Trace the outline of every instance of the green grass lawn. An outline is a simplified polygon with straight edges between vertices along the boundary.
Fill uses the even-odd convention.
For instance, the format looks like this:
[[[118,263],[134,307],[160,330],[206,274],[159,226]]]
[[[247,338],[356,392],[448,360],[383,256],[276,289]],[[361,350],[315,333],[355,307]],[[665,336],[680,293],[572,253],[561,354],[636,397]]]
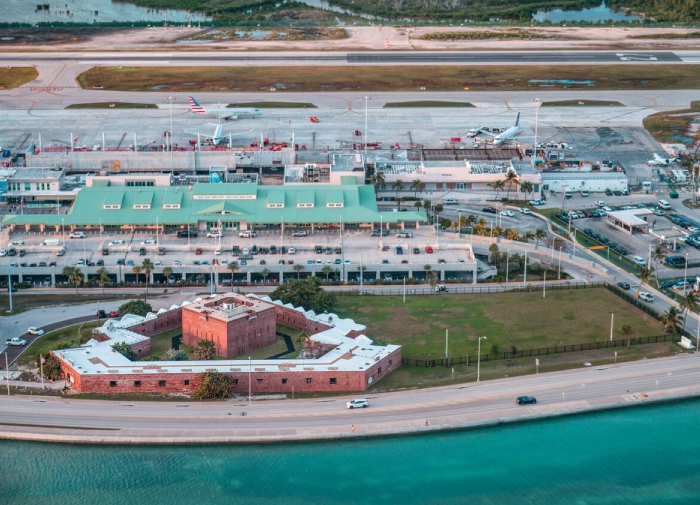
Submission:
[[[466,102],[458,102],[438,101],[425,100],[421,101],[395,102],[388,102],[382,107],[387,108],[417,108],[426,107],[439,108],[446,107],[444,108],[457,107],[474,107],[473,104]]]
[[[571,107],[604,106],[625,106],[621,103],[616,101],[607,101],[585,100],[567,100],[565,101],[543,102],[541,105],[544,107],[550,106],[557,107]]]
[[[154,104],[144,103],[112,102],[95,102],[93,103],[87,103],[71,104],[66,107],[66,109],[102,109],[106,108],[127,109],[155,109],[158,107]]]
[[[287,350],[287,346],[283,338],[277,336],[276,343],[260,348],[248,353],[232,358],[233,359],[244,360],[249,358],[256,359],[266,359],[270,357],[286,351]],[[282,359],[289,358],[295,358],[298,352],[294,352],[282,357]]]
[[[95,321],[72,326],[45,334],[34,341],[17,360],[15,364],[22,365],[35,365],[39,354],[46,356],[52,350],[56,350],[60,344],[67,343],[71,347],[77,347],[78,343],[79,329],[83,338],[83,343],[89,340],[92,329],[103,324],[105,320]]]
[[[99,89],[120,91],[243,92],[255,92],[275,86],[278,91],[308,92],[355,91],[416,91],[424,87],[429,91],[463,91],[467,88],[472,91],[516,91],[531,90],[546,93],[551,90],[572,89],[602,90],[637,89],[663,90],[700,88],[700,67],[696,65],[675,65],[664,67],[663,73],[648,65],[582,65],[432,66],[388,66],[356,66],[200,67],[171,66],[165,67],[93,67],[78,76],[77,80],[84,89]],[[548,76],[557,76],[551,83],[535,82]]]
[[[405,305],[400,297],[376,296],[340,296],[335,311],[342,317],[349,317],[367,326],[368,337],[389,343],[403,345],[403,358],[430,359],[445,357],[445,330],[449,327],[449,348],[451,356],[477,355],[477,336],[486,336],[487,340],[482,342],[482,353],[492,352],[494,344],[503,352],[513,345],[522,350],[565,344],[594,342],[609,339],[610,311],[616,311],[614,338],[623,338],[622,325],[630,325],[638,337],[661,334],[663,330],[659,322],[605,289],[596,289],[549,291],[544,300],[540,290],[528,293],[508,293],[464,295],[447,295],[432,297],[408,297]]]
[[[178,328],[155,335],[151,337],[151,354],[147,359],[159,358],[167,351],[172,348],[172,341],[173,337],[180,336],[182,335],[182,328],[178,326]],[[190,354],[191,348],[180,343],[179,349],[188,352],[188,356]]]
[[[317,108],[313,103],[293,102],[285,102],[275,101],[267,102],[260,101],[256,102],[233,103],[228,105],[227,108],[244,107],[267,108]]]
[[[4,67],[0,69],[0,89],[12,89],[23,85],[37,78],[38,76],[38,72],[36,68],[32,67]]]

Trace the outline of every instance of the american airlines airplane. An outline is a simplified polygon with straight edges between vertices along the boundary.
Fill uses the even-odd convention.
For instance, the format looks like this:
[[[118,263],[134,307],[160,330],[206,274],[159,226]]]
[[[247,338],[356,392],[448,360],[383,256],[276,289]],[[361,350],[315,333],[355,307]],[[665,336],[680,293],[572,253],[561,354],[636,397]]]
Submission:
[[[251,133],[253,129],[243,132],[226,134],[223,130],[225,126],[219,122],[218,124],[211,123],[211,126],[216,126],[213,135],[202,134],[198,132],[186,131],[186,134],[197,137],[204,142],[211,142],[213,145],[218,146],[222,144],[227,144],[229,141],[229,137],[233,137],[245,135]]]
[[[194,113],[202,115],[210,115],[217,116],[219,120],[226,119],[237,119],[241,117],[253,117],[261,116],[262,112],[256,108],[247,108],[239,107],[229,108],[219,105],[218,108],[206,107],[201,106],[192,95],[188,97],[191,109]]]
[[[647,163],[648,165],[667,166],[672,163],[675,163],[679,161],[679,157],[673,158],[663,158],[657,154],[653,152],[654,159],[648,161]]]
[[[518,113],[515,124],[502,133],[496,134],[489,132],[485,131],[480,127],[478,130],[482,133],[494,137],[493,142],[494,145],[499,145],[513,139],[520,133],[521,129],[519,125],[520,113]]]

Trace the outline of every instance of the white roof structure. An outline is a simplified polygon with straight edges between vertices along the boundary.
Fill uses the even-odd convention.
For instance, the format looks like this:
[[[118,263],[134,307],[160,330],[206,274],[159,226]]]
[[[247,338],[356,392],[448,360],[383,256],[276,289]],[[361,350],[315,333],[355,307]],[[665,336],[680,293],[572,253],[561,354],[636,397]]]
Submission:
[[[128,330],[127,327],[139,323],[148,318],[132,315],[125,315],[121,321],[109,320],[98,331],[107,335],[111,339],[101,342],[94,339],[79,348],[57,350],[52,353],[82,375],[101,374],[108,375],[112,374],[119,375],[128,374],[201,373],[209,371],[215,371],[223,373],[240,372],[248,372],[250,366],[254,372],[279,372],[292,373],[334,371],[364,371],[380,360],[397,350],[401,346],[391,345],[383,346],[373,345],[372,340],[362,335],[355,339],[345,336],[351,331],[363,331],[366,327],[349,319],[343,319],[334,314],[316,314],[312,311],[305,311],[300,307],[295,308],[278,300],[273,301],[268,297],[248,295],[252,298],[256,298],[289,308],[303,313],[309,318],[334,327],[313,335],[311,340],[336,347],[317,359],[269,359],[246,360],[182,361],[131,361],[112,349],[112,345],[118,342],[136,343],[149,338]],[[183,306],[192,303],[184,302]]]
[[[640,218],[639,216],[647,215],[651,215],[653,214],[650,210],[646,209],[632,209],[630,210],[614,211],[608,212],[608,217],[613,218],[626,223],[631,226],[640,226],[649,225],[648,221]]]

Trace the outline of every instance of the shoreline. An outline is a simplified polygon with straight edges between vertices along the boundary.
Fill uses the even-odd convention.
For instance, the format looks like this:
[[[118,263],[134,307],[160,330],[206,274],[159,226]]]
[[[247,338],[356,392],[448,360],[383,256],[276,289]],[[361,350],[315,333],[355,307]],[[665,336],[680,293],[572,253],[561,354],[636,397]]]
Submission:
[[[553,408],[554,404],[538,404],[546,408],[534,413],[524,410],[522,415],[503,417],[493,417],[488,411],[481,419],[448,421],[442,423],[425,425],[420,422],[410,421],[404,426],[389,428],[381,425],[386,423],[357,424],[357,429],[347,430],[316,431],[311,428],[297,429],[254,430],[255,434],[242,435],[180,436],[156,436],[152,437],[111,435],[94,433],[98,431],[115,433],[123,430],[112,428],[81,428],[55,427],[51,432],[27,431],[32,429],[47,430],[49,426],[16,426],[22,431],[11,431],[6,428],[10,423],[0,423],[0,440],[91,445],[145,445],[156,446],[209,445],[250,445],[279,443],[328,441],[407,436],[431,433],[470,430],[520,423],[526,423],[571,416],[635,407],[693,400],[700,397],[700,385],[692,387],[686,387],[601,398],[594,405],[587,401],[575,401],[562,403],[560,408]],[[85,430],[91,433],[66,433],[66,429],[78,432]],[[277,432],[265,435],[264,431]]]

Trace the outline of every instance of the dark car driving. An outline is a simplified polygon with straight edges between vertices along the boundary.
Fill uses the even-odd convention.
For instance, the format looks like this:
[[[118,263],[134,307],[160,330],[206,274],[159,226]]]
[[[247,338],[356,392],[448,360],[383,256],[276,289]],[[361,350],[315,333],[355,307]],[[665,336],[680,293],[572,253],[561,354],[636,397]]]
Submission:
[[[520,405],[531,404],[536,404],[537,402],[536,398],[527,396],[521,396],[516,399],[516,403]]]

